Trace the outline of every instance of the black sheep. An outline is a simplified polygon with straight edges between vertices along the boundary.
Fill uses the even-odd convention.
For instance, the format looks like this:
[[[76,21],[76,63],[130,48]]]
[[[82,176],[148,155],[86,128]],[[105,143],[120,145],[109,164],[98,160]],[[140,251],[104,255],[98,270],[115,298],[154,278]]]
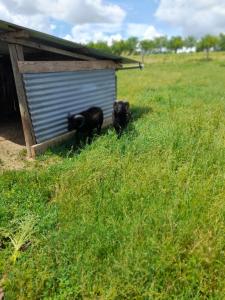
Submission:
[[[86,140],[87,137],[88,139],[88,143],[90,143],[93,137],[94,129],[97,129],[97,134],[101,134],[101,129],[103,122],[104,117],[102,109],[98,107],[91,107],[91,108],[78,114],[73,115],[68,117],[68,129],[69,131],[74,130],[76,130],[79,141],[82,139]]]
[[[131,118],[131,116],[129,102],[125,101],[115,101],[113,107],[113,113],[112,115],[113,125],[116,131],[118,136],[122,136],[121,135],[123,131],[127,126]]]

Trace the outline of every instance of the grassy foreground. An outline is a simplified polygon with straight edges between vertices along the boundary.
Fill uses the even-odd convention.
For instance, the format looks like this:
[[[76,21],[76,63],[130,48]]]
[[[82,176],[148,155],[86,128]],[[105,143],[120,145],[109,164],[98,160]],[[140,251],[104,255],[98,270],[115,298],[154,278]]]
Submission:
[[[40,158],[32,169],[19,171],[4,171],[0,176],[0,284],[4,289],[6,299],[191,299],[224,299],[225,291],[225,112],[225,54],[212,54],[213,60],[205,62],[200,55],[159,56],[147,57],[144,71],[125,71],[118,74],[119,98],[127,98],[132,104],[134,120],[127,133],[118,141],[112,129],[107,131],[79,153],[74,153],[65,147],[59,148]]]

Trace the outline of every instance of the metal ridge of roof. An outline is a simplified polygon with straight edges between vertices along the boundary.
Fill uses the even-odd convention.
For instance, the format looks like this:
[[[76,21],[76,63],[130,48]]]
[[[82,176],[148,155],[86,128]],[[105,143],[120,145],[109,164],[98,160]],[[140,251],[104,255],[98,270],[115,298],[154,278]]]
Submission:
[[[34,30],[8,22],[1,20],[0,21],[0,31],[6,32],[20,30],[24,30],[28,32],[30,36],[30,38],[34,41],[41,42],[63,49],[68,50],[75,53],[84,54],[91,57],[99,59],[106,59],[113,60],[120,63],[125,64],[139,64],[140,62],[124,57],[116,55],[110,53],[106,53],[102,51],[95,49],[67,40],[51,35]]]

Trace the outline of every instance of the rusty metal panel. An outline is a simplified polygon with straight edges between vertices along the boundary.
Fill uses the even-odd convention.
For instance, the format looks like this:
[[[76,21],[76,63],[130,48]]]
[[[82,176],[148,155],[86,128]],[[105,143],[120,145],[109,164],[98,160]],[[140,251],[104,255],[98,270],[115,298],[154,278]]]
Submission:
[[[75,114],[80,112],[93,106],[100,106],[103,110],[105,119],[111,117],[112,113],[113,102],[115,101],[116,95],[115,70],[94,70],[90,71],[65,72],[53,73],[25,74],[23,76],[27,97],[29,110],[31,115],[32,122],[37,143],[40,143],[67,132],[67,118],[69,114]]]

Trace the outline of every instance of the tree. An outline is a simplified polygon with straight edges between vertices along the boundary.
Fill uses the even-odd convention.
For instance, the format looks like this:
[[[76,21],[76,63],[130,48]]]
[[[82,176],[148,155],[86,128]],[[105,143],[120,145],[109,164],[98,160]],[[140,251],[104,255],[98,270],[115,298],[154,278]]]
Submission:
[[[125,43],[122,39],[121,41],[113,41],[113,43],[111,47],[112,52],[115,54],[120,55],[124,52],[125,52]]]
[[[177,36],[175,36],[171,38],[169,42],[169,49],[176,51],[174,52],[177,53],[178,49],[182,48],[184,46],[184,42],[182,38],[183,37]]]
[[[136,50],[138,42],[138,38],[136,37],[130,37],[129,39],[125,40],[117,41],[113,41],[113,43],[111,47],[111,51],[116,54],[119,55],[120,55],[125,52],[129,55],[133,54]]]
[[[153,40],[142,40],[139,45],[140,45],[142,56],[142,63],[144,63],[144,55],[147,53],[151,53],[155,47],[155,44]]]
[[[124,40],[125,46],[124,44],[125,50],[128,54],[129,55],[134,54],[132,53],[136,52],[136,50],[138,42],[138,38],[136,37],[132,37],[128,38],[125,42]]]
[[[216,47],[217,46],[219,41],[218,38],[218,37],[211,35],[207,35],[203,37],[202,38],[199,43],[198,47],[200,51],[201,50],[206,51],[206,57],[208,61],[209,58],[209,53],[211,49]]]
[[[88,47],[93,48],[100,50],[104,52],[112,52],[111,48],[108,46],[107,42],[103,41],[100,41],[96,42],[89,42],[87,45]]]
[[[167,36],[159,36],[161,37],[156,37],[154,40],[155,49],[158,49],[160,53],[161,52],[162,52],[163,47],[164,48],[168,48],[168,41]]]
[[[191,48],[196,47],[197,43],[197,41],[195,37],[193,36],[189,36],[185,38],[184,42],[184,46],[188,48]]]
[[[223,34],[221,33],[219,37],[219,44],[220,50],[225,51],[225,34]]]
[[[143,40],[140,42],[140,46],[142,50],[146,53],[147,52],[151,52],[154,48],[155,50],[155,44],[153,40]]]

